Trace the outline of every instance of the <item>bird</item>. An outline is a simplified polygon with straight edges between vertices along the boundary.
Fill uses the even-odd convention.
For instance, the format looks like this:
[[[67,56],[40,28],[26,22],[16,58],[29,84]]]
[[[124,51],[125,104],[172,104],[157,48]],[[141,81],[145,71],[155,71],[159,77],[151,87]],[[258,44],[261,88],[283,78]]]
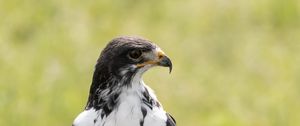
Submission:
[[[84,109],[75,119],[72,124],[72,126],[176,126],[176,120],[167,112],[163,108],[152,89],[143,82],[142,75],[148,70],[156,66],[168,67],[171,74],[172,68],[172,63],[169,57],[163,52],[161,48],[151,41],[142,37],[130,36],[121,36],[112,39],[101,52],[96,64],[94,70],[87,103]]]

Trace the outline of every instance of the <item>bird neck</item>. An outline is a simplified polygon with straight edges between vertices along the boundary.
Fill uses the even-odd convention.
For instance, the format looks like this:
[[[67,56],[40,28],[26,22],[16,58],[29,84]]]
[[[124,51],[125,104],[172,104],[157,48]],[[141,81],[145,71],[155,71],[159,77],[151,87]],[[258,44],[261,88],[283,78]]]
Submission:
[[[143,89],[145,88],[141,77],[141,74],[135,73],[128,73],[128,74],[121,77],[114,74],[110,72],[108,68],[104,66],[98,65],[95,70],[94,73],[89,95],[88,101],[85,109],[89,110],[87,109],[93,108],[97,110],[103,109],[102,110],[101,116],[108,115],[118,103],[120,94],[124,91],[130,91],[141,92],[138,94],[143,94]]]

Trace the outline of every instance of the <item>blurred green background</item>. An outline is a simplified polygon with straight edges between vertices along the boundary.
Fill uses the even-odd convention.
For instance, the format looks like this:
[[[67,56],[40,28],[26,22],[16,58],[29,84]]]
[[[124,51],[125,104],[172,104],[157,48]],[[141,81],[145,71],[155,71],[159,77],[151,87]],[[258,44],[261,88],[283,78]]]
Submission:
[[[53,0],[0,0],[0,126],[68,126],[83,109],[86,103],[94,66],[100,52],[109,40],[117,36],[124,35],[136,35],[145,37],[157,43],[172,59],[174,66],[173,74],[169,75],[166,68],[156,68],[151,70],[144,75],[145,82],[153,88],[167,111],[175,117],[179,126],[300,126],[300,0],[294,0],[154,0],[150,1],[142,0],[111,0],[107,1]]]

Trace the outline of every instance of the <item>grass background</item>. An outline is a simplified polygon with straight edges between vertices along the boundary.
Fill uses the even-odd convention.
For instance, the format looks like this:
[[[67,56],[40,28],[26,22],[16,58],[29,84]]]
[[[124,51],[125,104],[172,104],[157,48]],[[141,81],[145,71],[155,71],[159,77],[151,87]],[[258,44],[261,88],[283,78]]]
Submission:
[[[83,110],[86,102],[95,62],[100,52],[108,41],[119,35],[136,35],[145,37],[157,43],[172,59],[175,68],[170,76],[166,68],[155,68],[144,75],[145,82],[153,88],[166,109],[176,118],[179,126],[295,126],[300,125],[300,14],[300,0],[154,0],[150,1],[142,0],[112,0],[108,1],[52,0],[0,0],[0,126],[61,126],[70,125],[75,117]]]

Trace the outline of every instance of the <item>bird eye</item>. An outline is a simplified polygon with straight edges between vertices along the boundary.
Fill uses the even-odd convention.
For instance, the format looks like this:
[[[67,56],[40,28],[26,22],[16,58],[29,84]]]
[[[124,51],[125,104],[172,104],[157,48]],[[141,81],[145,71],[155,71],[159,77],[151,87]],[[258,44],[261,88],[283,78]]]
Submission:
[[[129,57],[133,59],[137,59],[142,55],[142,51],[140,50],[134,50],[129,52]]]

